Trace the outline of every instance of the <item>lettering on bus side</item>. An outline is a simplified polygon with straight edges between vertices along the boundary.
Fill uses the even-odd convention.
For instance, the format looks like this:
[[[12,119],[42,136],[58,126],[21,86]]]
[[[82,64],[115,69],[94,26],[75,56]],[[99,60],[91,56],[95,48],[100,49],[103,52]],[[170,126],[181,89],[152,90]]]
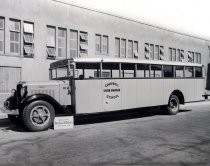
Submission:
[[[106,88],[102,91],[105,93],[107,93],[106,96],[107,99],[115,99],[120,97],[118,93],[120,93],[121,89],[120,91],[119,84],[115,82],[108,82],[110,83],[106,83],[104,87]]]

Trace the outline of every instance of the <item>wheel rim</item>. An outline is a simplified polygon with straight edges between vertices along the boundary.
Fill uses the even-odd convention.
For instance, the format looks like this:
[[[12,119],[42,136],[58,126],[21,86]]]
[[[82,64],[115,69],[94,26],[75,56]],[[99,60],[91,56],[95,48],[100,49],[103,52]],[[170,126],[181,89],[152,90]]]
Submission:
[[[174,112],[176,112],[178,108],[178,102],[175,98],[171,98],[170,101],[169,105],[170,109]]]
[[[38,126],[36,127],[41,127],[45,125],[49,122],[50,118],[50,113],[49,109],[45,106],[37,106],[33,108],[30,114],[30,119],[33,125]]]

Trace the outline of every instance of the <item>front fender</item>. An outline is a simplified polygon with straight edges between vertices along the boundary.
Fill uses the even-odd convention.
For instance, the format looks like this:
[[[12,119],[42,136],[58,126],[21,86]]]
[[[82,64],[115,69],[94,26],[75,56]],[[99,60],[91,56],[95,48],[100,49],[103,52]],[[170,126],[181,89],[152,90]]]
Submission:
[[[27,97],[23,99],[22,100],[20,104],[20,108],[22,108],[22,109],[27,105],[32,102],[39,100],[42,100],[47,102],[53,106],[56,112],[59,111],[65,111],[64,107],[63,107],[52,97],[46,94],[34,94],[32,95]]]

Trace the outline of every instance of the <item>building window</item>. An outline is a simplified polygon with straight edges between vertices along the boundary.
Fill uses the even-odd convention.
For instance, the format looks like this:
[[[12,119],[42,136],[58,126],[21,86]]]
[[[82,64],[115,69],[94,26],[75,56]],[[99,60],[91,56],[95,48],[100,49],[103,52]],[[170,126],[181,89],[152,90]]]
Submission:
[[[194,63],[201,63],[201,54],[196,52],[195,52],[194,56],[195,55],[194,59]]]
[[[150,59],[154,59],[154,46],[155,45],[151,44],[149,46],[149,51]]]
[[[70,30],[70,56],[71,58],[78,57],[78,32],[74,30]]]
[[[102,54],[107,55],[108,55],[108,36],[103,36],[102,39]]]
[[[96,54],[100,54],[101,52],[101,35],[98,35],[98,33],[95,37],[95,45],[96,49],[95,47],[96,50]]]
[[[5,36],[4,25],[4,18],[1,18],[0,16],[0,53],[4,53],[4,40]]]
[[[127,56],[128,58],[132,58],[133,56],[133,42],[134,41],[130,40],[128,42],[128,55]]]
[[[133,51],[134,53],[134,57],[137,58],[138,58],[138,41],[134,41]]]
[[[0,76],[1,74],[0,81],[0,93],[9,93],[11,90],[12,89],[16,88],[17,83],[21,80],[21,68],[15,67],[7,67],[1,66],[0,69]]]
[[[48,57],[53,58],[56,56],[56,52],[55,54],[56,50],[56,28],[51,26],[47,26],[47,53]]]
[[[120,51],[121,49],[120,53],[120,57],[121,57],[125,58],[126,56],[126,39],[121,39],[121,46]]]
[[[66,51],[67,36],[66,38],[67,34],[67,33],[66,29],[60,28],[58,28],[58,57],[67,58]]]
[[[86,32],[80,32],[80,41],[79,39],[80,43],[80,55],[81,57],[89,55],[88,54],[88,33]]]
[[[155,45],[154,55],[154,59],[157,60],[161,59],[159,57],[159,46],[157,45]]]
[[[116,57],[120,57],[120,38],[115,38],[115,55]]]
[[[169,48],[169,60],[172,61],[177,61],[181,62],[184,58],[184,50],[173,48]]]
[[[188,62],[193,63],[194,61],[194,52],[188,51]]]
[[[16,20],[12,20],[11,18],[10,23],[10,53],[16,54],[20,54],[20,21]]]
[[[24,45],[24,56],[31,57],[33,57],[34,53],[34,27],[33,23],[24,22],[23,29],[24,27],[24,33],[23,37]]]

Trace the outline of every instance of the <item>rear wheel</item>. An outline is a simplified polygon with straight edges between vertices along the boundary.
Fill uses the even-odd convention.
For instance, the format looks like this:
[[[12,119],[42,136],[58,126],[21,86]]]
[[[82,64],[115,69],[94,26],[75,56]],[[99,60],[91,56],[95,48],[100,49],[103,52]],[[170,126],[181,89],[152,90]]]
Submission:
[[[179,98],[175,95],[172,95],[169,100],[168,106],[166,106],[166,108],[167,114],[171,115],[175,115],[179,112],[180,104]]]
[[[55,113],[54,109],[52,105],[45,101],[39,100],[40,101],[35,101],[29,104],[24,108],[22,113],[23,123],[27,130],[32,131],[41,131],[49,129],[52,125],[54,120],[55,114]]]

